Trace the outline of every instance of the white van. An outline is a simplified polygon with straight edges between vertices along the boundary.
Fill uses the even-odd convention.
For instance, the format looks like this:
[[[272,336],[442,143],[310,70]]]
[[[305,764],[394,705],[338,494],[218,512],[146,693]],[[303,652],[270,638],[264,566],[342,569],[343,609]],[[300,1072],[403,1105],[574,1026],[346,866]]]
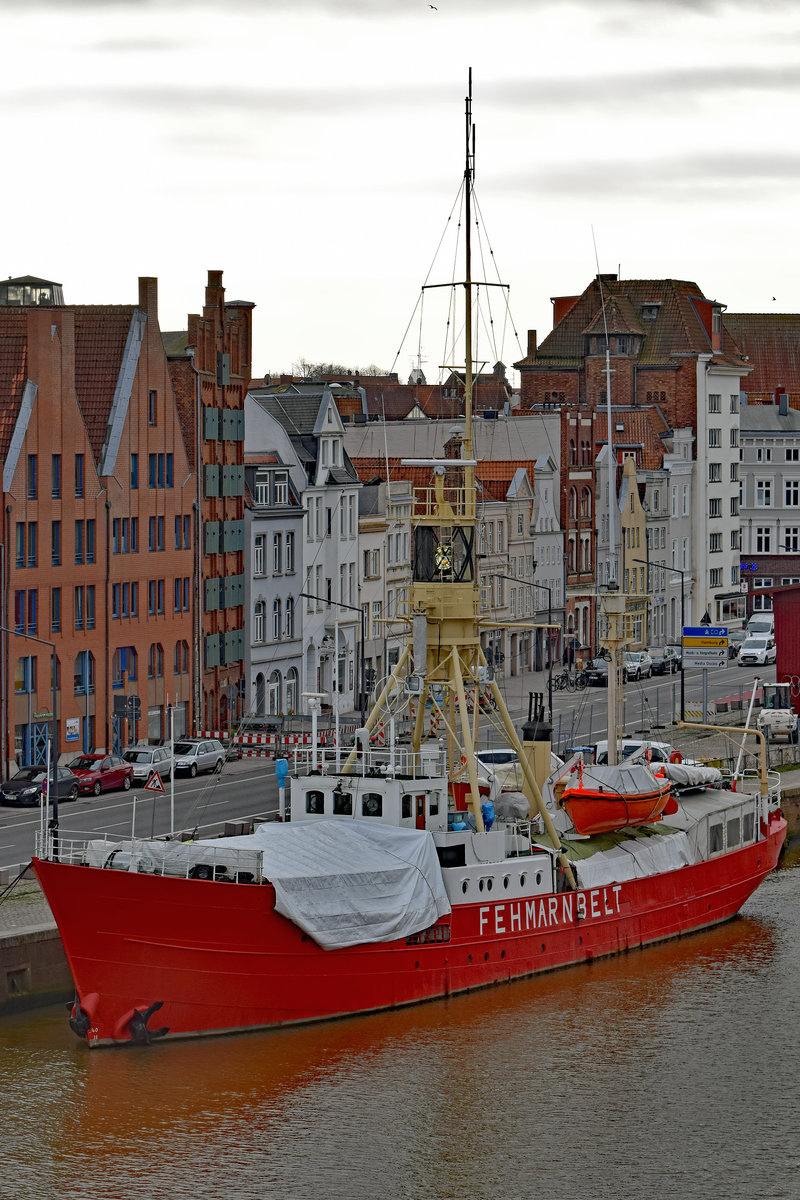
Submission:
[[[774,633],[774,614],[771,612],[753,613],[749,619],[746,626],[746,632],[748,636],[755,634],[766,634],[772,636]]]

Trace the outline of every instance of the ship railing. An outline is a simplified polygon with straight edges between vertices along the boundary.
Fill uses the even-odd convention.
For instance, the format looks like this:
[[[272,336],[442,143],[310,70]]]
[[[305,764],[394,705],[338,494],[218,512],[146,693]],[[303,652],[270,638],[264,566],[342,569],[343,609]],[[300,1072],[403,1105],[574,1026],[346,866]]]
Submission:
[[[737,774],[731,770],[722,770],[723,781],[726,787],[739,792],[745,792],[754,796],[760,796],[762,791],[762,785],[759,771],[755,769],[744,769]],[[779,772],[774,770],[766,770],[766,787],[767,807],[773,809],[780,806],[781,798],[781,776]]]
[[[445,749],[437,744],[416,752],[409,746],[381,747],[371,746],[367,748],[357,744],[353,751],[355,759],[350,773],[354,775],[371,776],[400,777],[413,779],[436,778],[447,775],[447,761]],[[340,773],[351,751],[327,747],[298,747],[293,750],[294,774],[303,775],[316,771],[326,775]]]
[[[178,878],[247,883],[263,883],[263,854],[262,850],[231,847],[221,838],[218,846],[211,841],[196,842],[164,839],[132,839],[105,834],[72,836],[59,833],[57,840],[50,830],[44,835],[36,834],[36,856],[70,865],[119,870]]]
[[[474,517],[475,505],[475,493],[470,491],[463,486],[445,486],[439,488],[435,487],[414,487],[414,516],[423,519],[428,518],[445,519],[449,518],[470,520]]]

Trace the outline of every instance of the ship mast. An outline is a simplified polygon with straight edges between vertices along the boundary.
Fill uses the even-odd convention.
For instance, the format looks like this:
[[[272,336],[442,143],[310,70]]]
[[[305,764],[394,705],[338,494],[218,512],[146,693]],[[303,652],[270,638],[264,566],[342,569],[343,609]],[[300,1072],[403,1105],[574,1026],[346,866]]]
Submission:
[[[472,408],[473,385],[471,225],[475,135],[472,119],[472,69],[466,100],[465,195],[465,306],[464,433],[461,458],[403,460],[403,465],[432,469],[432,486],[414,489],[412,573],[410,612],[411,640],[367,717],[365,731],[370,732],[393,697],[404,693],[416,696],[417,705],[412,722],[412,749],[419,756],[424,732],[427,700],[447,732],[448,781],[466,786],[477,833],[484,832],[476,757],[480,695],[487,678],[497,712],[493,716],[516,753],[525,778],[526,794],[534,802],[569,887],[576,888],[574,875],[544,802],[532,764],[513,725],[497,683],[490,671],[480,643],[480,601],[476,562],[476,461],[474,455]],[[358,757],[354,749],[344,766],[344,774],[352,770]],[[473,710],[470,714],[467,696],[468,687],[473,697]]]

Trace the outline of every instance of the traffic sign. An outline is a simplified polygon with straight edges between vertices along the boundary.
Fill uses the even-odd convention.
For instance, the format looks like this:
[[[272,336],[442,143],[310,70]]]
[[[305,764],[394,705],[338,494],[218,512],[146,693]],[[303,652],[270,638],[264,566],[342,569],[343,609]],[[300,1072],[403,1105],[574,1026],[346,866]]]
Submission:
[[[728,634],[728,627],[723,627],[707,625],[701,625],[696,627],[683,627],[683,637],[705,638],[727,638]]]
[[[682,664],[684,668],[699,667],[708,668],[721,667],[725,666],[727,655],[727,648],[691,646],[684,648],[682,655]]]
[[[165,791],[162,781],[158,772],[154,772],[145,785],[145,790],[150,790],[157,792],[164,793]]]
[[[727,647],[728,643],[727,637],[691,637],[683,637],[683,645],[684,649],[688,647],[713,648],[718,648]]]

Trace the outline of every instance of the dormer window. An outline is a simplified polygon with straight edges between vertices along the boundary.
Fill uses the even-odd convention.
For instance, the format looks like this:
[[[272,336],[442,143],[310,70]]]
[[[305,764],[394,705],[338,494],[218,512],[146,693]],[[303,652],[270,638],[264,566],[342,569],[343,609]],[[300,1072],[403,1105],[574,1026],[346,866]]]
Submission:
[[[660,301],[655,301],[651,302],[646,302],[642,305],[641,314],[643,320],[652,321],[656,320],[659,314],[660,308]]]
[[[265,471],[260,471],[256,474],[255,485],[255,502],[259,505],[267,505],[269,502],[269,473]]]

